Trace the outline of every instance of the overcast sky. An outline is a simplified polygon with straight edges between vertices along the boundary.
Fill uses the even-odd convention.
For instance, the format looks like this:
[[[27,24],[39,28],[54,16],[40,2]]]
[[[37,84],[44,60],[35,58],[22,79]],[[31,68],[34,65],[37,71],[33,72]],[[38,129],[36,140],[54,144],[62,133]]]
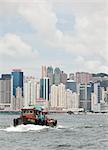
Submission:
[[[104,72],[108,73],[108,4],[107,0],[0,0],[0,73],[10,73],[13,68],[20,68],[28,75],[33,75],[38,76],[40,72],[41,65],[59,67],[67,73],[72,72],[80,71],[97,72]]]

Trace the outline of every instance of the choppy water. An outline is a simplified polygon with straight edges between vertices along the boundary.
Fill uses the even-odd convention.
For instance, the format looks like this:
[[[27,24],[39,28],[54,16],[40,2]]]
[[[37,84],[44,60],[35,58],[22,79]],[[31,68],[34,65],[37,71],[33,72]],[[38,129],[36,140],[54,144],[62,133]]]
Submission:
[[[108,114],[78,115],[58,114],[51,114],[50,117],[55,118],[58,120],[58,125],[56,128],[46,127],[47,126],[22,125],[15,127],[12,126],[12,119],[19,116],[12,115],[0,114],[0,150],[108,150]]]

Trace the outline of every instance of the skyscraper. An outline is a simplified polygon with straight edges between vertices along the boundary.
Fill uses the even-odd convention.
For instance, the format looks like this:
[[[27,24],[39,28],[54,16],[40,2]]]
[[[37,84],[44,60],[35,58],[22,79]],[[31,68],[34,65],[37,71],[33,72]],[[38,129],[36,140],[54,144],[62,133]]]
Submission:
[[[77,92],[77,85],[75,81],[73,80],[67,80],[66,87],[66,89],[69,89],[73,92]]]
[[[47,77],[47,70],[46,66],[41,66],[41,78]]]
[[[12,84],[11,79],[11,75],[9,74],[3,74],[1,78],[0,79],[0,109],[2,106],[5,110],[5,107],[10,107],[11,105],[12,93],[11,95],[12,88],[11,84],[12,86],[11,82]]]
[[[23,108],[23,103],[22,90],[20,87],[17,87],[16,90],[16,96],[15,101],[16,99],[15,104],[15,110],[21,110],[22,106]]]
[[[94,111],[99,112],[100,110],[100,102],[102,98],[101,91],[100,82],[96,82],[98,83],[94,83],[94,92],[92,94],[92,100],[91,105],[92,107],[91,106],[92,111]]]
[[[47,69],[47,76],[49,79],[49,85],[51,86],[53,83],[53,70],[52,66],[49,66]]]
[[[44,79],[40,79],[40,98],[42,98],[48,101],[49,99],[49,78],[47,77],[42,78]]]
[[[59,100],[58,89],[58,85],[57,87],[54,83],[51,87],[50,100],[51,107],[55,109],[59,106]]]
[[[51,94],[50,92],[51,96],[51,100],[50,98],[51,103],[51,107],[55,109],[59,109],[57,108],[61,109],[66,107],[66,98],[65,85],[61,83],[61,84],[58,85],[58,86],[54,84],[51,86]]]
[[[91,109],[91,97],[92,89],[92,85],[90,84],[80,84],[79,90],[80,104],[80,108],[82,108],[86,111],[90,111]]]
[[[53,84],[51,87],[50,100],[51,108],[54,109],[69,109],[78,110],[79,106],[79,96],[76,92],[72,93],[72,91],[68,89],[66,91],[65,86],[65,85],[61,83],[62,84],[60,84],[57,86]]]
[[[92,74],[91,74],[87,72],[76,72],[76,82],[82,84],[88,84],[92,79]]]
[[[65,85],[62,83],[58,85],[58,89],[59,101],[59,107],[64,108],[66,104],[66,91],[65,93],[66,89],[65,91]]]
[[[69,111],[70,110],[74,111],[79,109],[79,96],[75,91],[74,94],[71,90],[67,89],[66,92],[66,107]]]
[[[61,72],[61,78],[60,82],[64,84],[66,84],[67,80],[67,74],[62,71]]]
[[[74,73],[70,73],[69,76],[69,80],[75,80]]]
[[[22,97],[23,95],[23,72],[19,69],[15,69],[12,71],[13,85],[13,96],[17,97],[16,96],[16,88],[19,87],[22,89]]]
[[[59,85],[61,81],[61,71],[57,66],[54,71],[54,83],[55,85]]]
[[[24,104],[25,106],[30,105],[35,105],[36,104],[37,94],[37,83],[35,78],[33,77],[27,77],[24,82]]]

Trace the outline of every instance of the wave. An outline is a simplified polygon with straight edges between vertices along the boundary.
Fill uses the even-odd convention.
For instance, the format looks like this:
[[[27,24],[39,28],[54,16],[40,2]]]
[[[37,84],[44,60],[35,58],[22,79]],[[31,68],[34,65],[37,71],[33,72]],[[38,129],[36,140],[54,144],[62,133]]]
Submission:
[[[0,129],[0,130],[8,132],[22,132],[35,131],[39,131],[48,129],[50,127],[46,126],[34,125],[31,124],[25,125],[21,124],[23,125],[19,125],[15,127],[13,126],[8,127],[5,129]]]
[[[55,127],[57,128],[55,129],[65,129],[67,128],[61,125],[59,125]]]

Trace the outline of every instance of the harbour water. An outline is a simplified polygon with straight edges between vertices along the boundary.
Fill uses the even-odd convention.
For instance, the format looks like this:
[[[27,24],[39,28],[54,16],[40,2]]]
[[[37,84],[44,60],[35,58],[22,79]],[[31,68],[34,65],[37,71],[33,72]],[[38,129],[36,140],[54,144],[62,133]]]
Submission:
[[[18,115],[6,114],[0,114],[0,150],[108,150],[108,114],[92,114],[70,115],[65,113],[53,114],[53,113],[49,115],[49,117],[58,119],[58,124],[56,128],[54,128],[43,126],[26,125],[21,125],[17,127],[12,127],[12,119],[18,117]]]

